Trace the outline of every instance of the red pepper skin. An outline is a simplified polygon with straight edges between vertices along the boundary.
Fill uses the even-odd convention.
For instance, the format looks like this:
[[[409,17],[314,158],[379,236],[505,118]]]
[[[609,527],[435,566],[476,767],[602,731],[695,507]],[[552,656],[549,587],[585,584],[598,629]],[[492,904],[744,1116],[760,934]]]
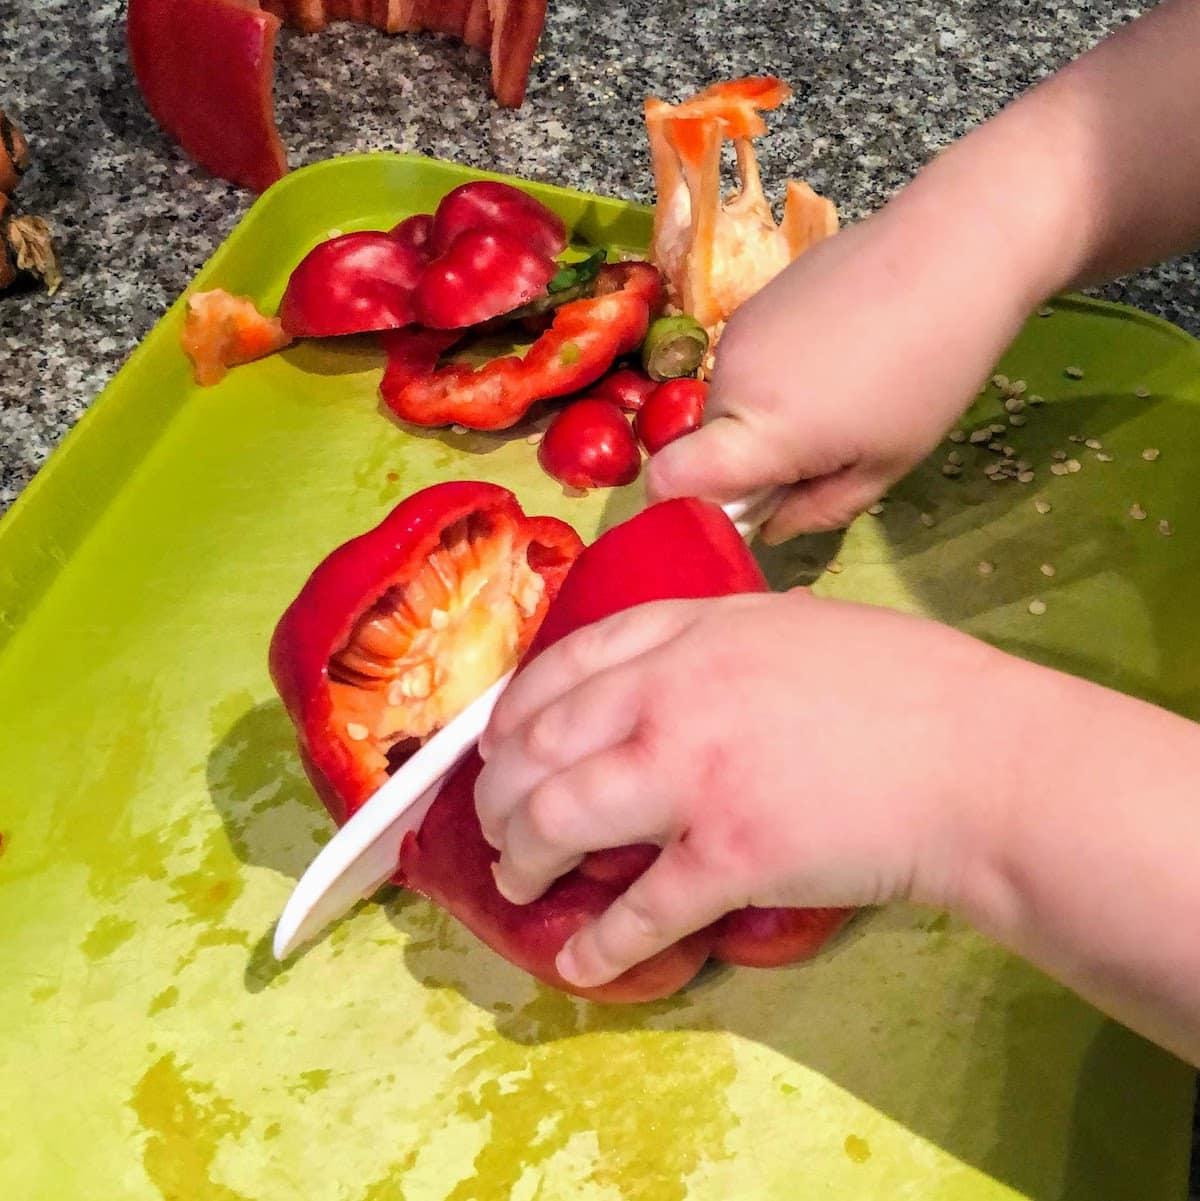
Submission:
[[[607,985],[582,992],[567,985],[554,970],[554,958],[568,937],[602,912],[647,868],[658,852],[655,847],[624,847],[593,854],[530,906],[513,906],[496,892],[490,870],[498,855],[481,836],[474,808],[473,789],[481,764],[473,754],[446,783],[417,834],[408,836],[400,854],[400,877],[408,886],[439,902],[500,955],[555,987],[603,1002],[645,1001],[669,995],[689,982],[710,955],[738,963],[772,965],[810,956],[846,917],[841,911],[744,910],[694,934]],[[657,505],[602,536],[579,556],[546,616],[521,666],[574,630],[635,605],[661,599],[699,598],[765,590],[766,584],[751,554],[725,515],[714,506],[695,500],[674,500]]]
[[[433,256],[431,242],[434,218],[431,214],[420,213],[403,220],[388,232],[391,238],[419,253],[427,260]]]
[[[616,404],[625,412],[634,413],[638,412],[658,386],[656,382],[640,371],[630,368],[622,368],[601,379],[591,390],[590,395],[597,398],[608,400]]]
[[[547,474],[564,485],[584,489],[627,485],[637,478],[641,468],[641,454],[628,421],[619,408],[606,399],[586,398],[569,405],[557,414],[545,433],[538,447],[538,460]]]
[[[314,786],[338,824],[342,824],[387,778],[363,754],[362,744],[351,741],[336,722],[328,670],[331,657],[344,647],[359,619],[390,587],[409,578],[439,544],[441,532],[467,516],[484,513],[509,524],[519,535],[518,544],[528,547],[529,563],[544,581],[544,593],[522,629],[521,647],[528,644],[582,544],[569,525],[549,517],[526,517],[509,490],[483,482],[453,482],[432,486],[399,503],[378,526],[335,549],[314,571],[280,620],[272,638],[269,661],[273,682],[297,729],[302,760]]]
[[[554,259],[529,246],[521,236],[498,229],[468,229],[458,235],[445,252],[431,262],[422,273],[413,299],[416,321],[432,329],[460,329],[487,321],[510,311],[543,294],[558,268]]]
[[[272,100],[275,40],[281,19],[309,33],[323,28],[331,20],[349,18],[392,32],[426,29],[462,38],[468,44],[491,52],[492,90],[501,105],[519,108],[545,15],[545,0],[439,1],[420,4],[359,0],[250,0],[128,0],[127,41],[135,77],[153,118],[195,161],[212,173],[259,192],[287,173],[286,154],[275,124]]]
[[[439,204],[434,218],[431,240],[434,253],[439,255],[448,251],[463,232],[496,230],[506,232],[545,257],[553,258],[562,252],[568,243],[565,224],[554,212],[520,189],[501,182],[484,180],[460,185],[448,193]]]
[[[557,310],[552,326],[535,341],[523,360],[513,355],[495,359],[477,370],[467,365],[452,363],[438,370],[415,370],[407,331],[382,336],[389,360],[381,386],[382,400],[401,419],[424,427],[460,424],[475,429],[505,429],[518,422],[534,402],[581,390],[603,374],[617,357],[632,350],[643,338],[650,319],[662,303],[662,284],[658,271],[649,263],[629,262],[602,267],[594,296],[569,303]]]
[[[399,328],[414,321],[414,292],[428,262],[425,252],[408,241],[383,232],[368,231],[339,235],[318,245],[300,262],[291,275],[280,306],[279,315],[285,331],[293,337],[323,337]]]
[[[273,117],[273,53],[280,20],[248,0],[129,0],[126,32],[132,68],[139,87],[155,120],[194,160],[211,173],[257,191],[263,191],[287,172],[286,155]]]
[[[637,414],[636,431],[648,454],[653,454],[669,443],[701,426],[709,386],[705,381],[689,378],[669,379],[658,385]]]

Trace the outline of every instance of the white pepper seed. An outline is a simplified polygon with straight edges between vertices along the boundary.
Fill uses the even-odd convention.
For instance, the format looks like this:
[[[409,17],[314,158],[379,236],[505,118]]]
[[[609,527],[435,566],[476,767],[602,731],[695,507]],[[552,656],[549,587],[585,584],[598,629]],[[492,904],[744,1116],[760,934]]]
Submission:
[[[957,451],[950,451],[947,457],[947,463],[956,466],[962,466],[964,461],[961,453]]]
[[[462,436],[466,435],[470,432],[467,426],[459,424],[453,424],[451,427],[452,432],[457,435]]]
[[[1047,501],[1041,498],[1037,498],[1034,503],[1035,510],[1042,515],[1046,515],[1052,511],[1052,505]]]
[[[935,524],[935,520],[932,514],[926,513],[921,513],[919,518],[920,523],[927,528],[931,528]]]
[[[1017,477],[1020,483],[1024,484],[1028,484],[1033,482],[1035,478],[1035,473],[1031,470],[1024,470],[1019,472]]]
[[[995,564],[987,560],[983,560],[978,563],[977,568],[978,573],[983,576],[990,576],[995,570]]]
[[[836,575],[841,573],[843,569],[842,564],[837,560],[832,560],[827,565],[826,570],[828,573]]]
[[[1087,448],[1097,451],[1101,450],[1103,445],[1099,439],[1095,438],[1088,438],[1085,442]]]
[[[1007,426],[1002,423],[994,423],[989,426],[990,433],[994,435],[1002,435],[1007,432]]]
[[[1035,599],[1030,601],[1028,608],[1029,613],[1035,616],[1040,616],[1045,614],[1047,607],[1045,602],[1040,599]]]
[[[1072,458],[1065,463],[1067,471],[1072,474],[1080,471],[1082,466],[1079,460]]]
[[[994,453],[1003,453],[1003,444],[998,441],[993,441],[988,443],[987,449]]]
[[[991,431],[987,428],[983,428],[972,432],[969,438],[970,444],[980,444],[988,441],[991,437]]]
[[[956,429],[949,434],[949,440],[954,443],[961,444],[967,440],[967,433],[961,429]]]
[[[1068,436],[1068,441],[1077,444],[1084,442],[1083,435],[1073,434]]]
[[[1061,476],[1067,474],[1069,470],[1064,462],[1053,462],[1050,467],[1051,473],[1057,476]]]
[[[948,462],[942,466],[941,470],[943,475],[949,478],[958,478],[962,473],[962,467]]]
[[[1025,406],[1024,400],[1019,396],[1010,396],[1004,403],[1004,407],[1007,412],[1011,414],[1016,414],[1021,412]]]
[[[1018,379],[1011,384],[1010,391],[1012,395],[1018,397],[1024,394],[1027,390],[1027,382],[1023,379]]]
[[[1102,462],[1112,462],[1114,458],[1113,454],[1102,452],[1095,454],[1096,460]]]
[[[1006,444],[1003,447],[1003,452],[1005,455],[1010,457],[1015,456],[1017,450],[1013,446]]]
[[[993,375],[991,382],[996,388],[1001,389],[1007,388],[1010,382],[1007,376],[999,373]]]
[[[1049,305],[1043,305],[1037,309],[1037,316],[1041,318],[1046,318],[1052,316],[1054,311]]]
[[[1043,563],[1040,568],[1041,573],[1048,578],[1056,575],[1056,569],[1051,563]]]
[[[1136,398],[1143,399],[1148,398],[1151,394],[1149,389],[1144,386],[1138,386],[1134,388],[1134,394]]]
[[[1134,503],[1129,510],[1129,516],[1135,520],[1140,521],[1145,520],[1148,514],[1144,507],[1139,503]]]
[[[1170,536],[1172,533],[1172,527],[1170,521],[1163,519],[1158,522],[1158,532],[1164,536]]]
[[[1147,448],[1142,451],[1141,457],[1148,462],[1153,462],[1159,457],[1160,451],[1156,448]]]
[[[1027,419],[1024,415],[1016,414],[1009,418],[1009,424],[1014,427],[1020,427],[1026,424]]]
[[[1084,371],[1080,366],[1072,365],[1065,368],[1064,373],[1068,378],[1075,380],[1080,380],[1084,378]]]
[[[365,741],[369,733],[368,727],[359,723],[349,722],[346,726],[346,733],[351,740],[358,741]]]
[[[1027,399],[1030,406],[1041,406],[1045,404],[1045,398],[1038,394],[1030,394]]]
[[[527,436],[526,442],[531,445],[538,445],[542,440],[544,436],[544,432],[540,431],[535,431]]]
[[[1066,460],[1068,456],[1066,451],[1059,449],[1057,449],[1052,452],[1052,459],[1061,462]]]

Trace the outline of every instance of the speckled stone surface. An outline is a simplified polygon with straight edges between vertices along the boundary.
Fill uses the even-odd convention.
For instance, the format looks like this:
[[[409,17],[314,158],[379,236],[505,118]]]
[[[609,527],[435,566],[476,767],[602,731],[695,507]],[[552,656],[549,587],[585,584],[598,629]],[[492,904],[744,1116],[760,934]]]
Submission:
[[[485,56],[431,35],[386,37],[371,30],[340,25],[316,37],[283,34],[279,56],[276,110],[294,166],[346,151],[382,148],[419,152],[619,196],[649,200],[650,184],[639,114],[645,94],[678,97],[715,79],[769,69],[795,84],[797,95],[763,146],[763,172],[769,188],[791,173],[808,179],[853,218],[879,205],[933,153],[1036,80],[1135,14],[1139,8],[1085,0],[986,0],[898,5],[880,0],[790,4],[782,0],[636,1],[620,6],[601,0],[554,0],[523,111],[500,111],[488,97]],[[0,102],[19,119],[36,151],[37,165],[20,190],[26,209],[49,216],[62,238],[66,284],[54,299],[33,292],[0,297],[0,509],[6,507],[250,204],[249,194],[203,175],[168,142],[147,116],[130,75],[123,43],[123,4],[40,0],[0,0]],[[1194,261],[1162,267],[1108,291],[1200,334]]]

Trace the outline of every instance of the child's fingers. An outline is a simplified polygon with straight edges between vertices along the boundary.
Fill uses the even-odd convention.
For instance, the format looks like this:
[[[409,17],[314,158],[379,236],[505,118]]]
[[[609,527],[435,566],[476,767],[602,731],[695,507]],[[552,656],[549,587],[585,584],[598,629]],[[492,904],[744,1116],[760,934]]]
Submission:
[[[700,873],[684,842],[669,843],[653,865],[595,921],[577,932],[560,952],[555,965],[564,979],[578,987],[595,987],[611,981],[624,972],[740,905],[738,899],[728,893],[727,884]]]
[[[823,477],[802,482],[794,486],[763,529],[762,537],[769,544],[778,544],[797,534],[841,529],[846,527],[881,495],[886,486],[884,482],[867,474],[860,466],[846,468]]]
[[[505,843],[505,825],[518,806],[547,780],[579,762],[628,740],[637,723],[645,690],[640,683],[644,675],[625,663],[590,677],[556,697],[495,744],[476,781],[475,800],[482,831],[491,845],[502,848]]]
[[[535,714],[568,692],[582,680],[641,655],[653,647],[669,640],[687,626],[692,618],[691,602],[660,602],[627,610],[575,631],[542,653],[516,677],[502,695],[480,742],[480,753],[487,760],[501,743]]]
[[[645,764],[631,744],[591,756],[547,780],[518,805],[504,827],[495,877],[500,892],[514,903],[525,904],[539,897],[558,877],[575,867],[588,852],[640,843],[662,843],[672,823],[673,801],[661,792],[648,789]]]

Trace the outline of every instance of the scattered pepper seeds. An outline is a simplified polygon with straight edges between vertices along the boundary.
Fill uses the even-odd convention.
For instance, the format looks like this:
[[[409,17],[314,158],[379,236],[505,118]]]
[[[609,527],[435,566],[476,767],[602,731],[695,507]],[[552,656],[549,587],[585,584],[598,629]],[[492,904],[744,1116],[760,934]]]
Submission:
[[[1027,399],[1029,405],[1034,406],[1041,406],[1045,404],[1045,398],[1038,394],[1030,394]]]
[[[1056,576],[1056,569],[1051,563],[1043,563],[1040,568],[1041,573],[1048,578]]]
[[[964,461],[961,453],[957,451],[951,451],[947,456],[947,463],[956,466],[962,466]]]
[[[1034,507],[1039,514],[1046,515],[1052,511],[1052,506],[1050,502],[1042,498],[1037,498],[1034,503]]]
[[[1072,458],[1066,461],[1065,466],[1068,472],[1073,474],[1079,472],[1081,469],[1082,465],[1079,460]]]
[[[989,428],[982,428],[972,432],[969,437],[970,444],[980,444],[989,441],[992,435]]]
[[[1048,305],[1043,305],[1037,309],[1037,316],[1041,318],[1046,318],[1052,316],[1054,311],[1052,307]]]
[[[538,445],[543,439],[544,435],[544,431],[535,431],[527,436],[526,442],[531,445]]]
[[[840,574],[843,569],[843,565],[836,559],[831,561],[827,564],[826,571],[831,574]]]
[[[869,515],[874,516],[878,516],[883,513],[884,507],[882,503],[877,502],[873,504],[866,510]]]
[[[1173,533],[1171,524],[1167,519],[1163,519],[1158,522],[1157,528],[1159,533],[1164,536],[1169,536]]]
[[[1016,414],[1021,412],[1025,406],[1025,401],[1018,395],[1014,395],[1005,400],[1004,405],[1005,410],[1011,414]]]
[[[1079,380],[1083,379],[1085,374],[1083,369],[1075,364],[1064,368],[1064,374],[1069,378],[1075,380]]]
[[[1153,462],[1159,457],[1160,451],[1156,448],[1147,448],[1142,451],[1141,456],[1146,462]]]
[[[1050,467],[1051,473],[1057,476],[1061,476],[1067,474],[1069,469],[1064,462],[1053,462]]]
[[[1150,397],[1150,390],[1144,386],[1139,386],[1134,388],[1134,394],[1136,398],[1143,399]]]
[[[1113,454],[1102,452],[1095,454],[1096,460],[1102,462],[1112,462],[1114,458]]]
[[[1097,451],[1101,450],[1103,446],[1102,442],[1096,438],[1087,438],[1084,444],[1090,449]]]
[[[1045,614],[1047,608],[1046,603],[1042,600],[1036,598],[1030,601],[1028,608],[1029,613],[1035,616],[1040,616]]]
[[[1052,453],[1051,457],[1056,461],[1061,462],[1066,460],[1068,456],[1066,451],[1060,449],[1056,449]]]
[[[935,524],[935,520],[932,514],[925,512],[920,514],[919,519],[920,523],[927,528],[931,528]]]
[[[1006,389],[1010,382],[1007,376],[999,373],[993,375],[991,381],[994,386],[999,389]]]
[[[967,432],[961,429],[954,429],[949,435],[949,440],[953,443],[959,444],[964,443],[967,439]]]
[[[952,463],[948,462],[943,465],[941,470],[943,475],[949,478],[956,478],[962,475],[962,467]]]
[[[1129,510],[1129,516],[1135,520],[1140,521],[1145,520],[1148,514],[1144,507],[1139,503],[1134,503]]]
[[[978,573],[983,576],[989,576],[995,572],[995,564],[987,560],[981,560],[977,566]]]
[[[1019,482],[1023,484],[1028,484],[1033,482],[1035,478],[1035,473],[1031,470],[1023,470],[1019,472],[1017,477]]]
[[[1026,425],[1027,418],[1021,414],[1014,414],[1010,419],[1009,424],[1014,427],[1020,427]]]

